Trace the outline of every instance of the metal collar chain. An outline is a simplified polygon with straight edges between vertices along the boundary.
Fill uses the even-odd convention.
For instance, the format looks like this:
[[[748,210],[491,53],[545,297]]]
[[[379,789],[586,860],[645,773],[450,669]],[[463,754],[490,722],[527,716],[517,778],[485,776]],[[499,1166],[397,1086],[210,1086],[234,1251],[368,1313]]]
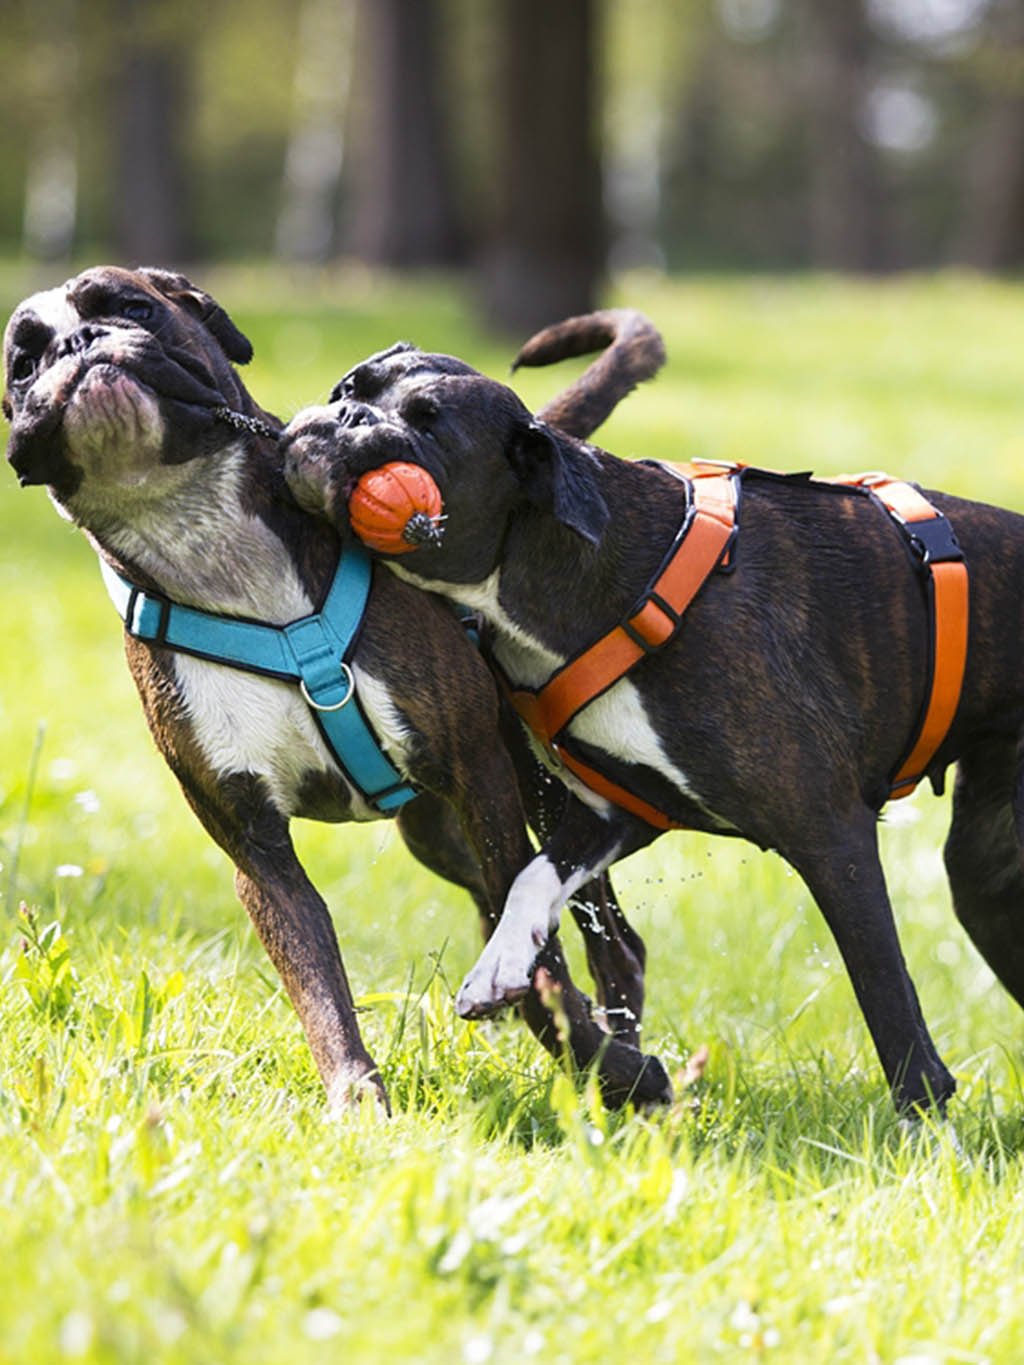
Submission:
[[[213,416],[237,430],[243,431],[275,441],[279,440],[279,431],[260,418],[238,412],[225,406],[220,406],[212,410]]]

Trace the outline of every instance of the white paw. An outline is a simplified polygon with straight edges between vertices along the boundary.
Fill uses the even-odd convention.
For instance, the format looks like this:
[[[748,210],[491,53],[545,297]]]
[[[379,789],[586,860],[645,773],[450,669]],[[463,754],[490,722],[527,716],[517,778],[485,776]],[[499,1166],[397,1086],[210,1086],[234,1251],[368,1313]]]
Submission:
[[[529,939],[524,945],[492,952],[494,940],[486,947],[479,960],[466,977],[456,997],[455,1005],[457,1013],[464,1018],[485,1017],[519,1000],[529,991],[533,976],[533,966],[538,949]]]

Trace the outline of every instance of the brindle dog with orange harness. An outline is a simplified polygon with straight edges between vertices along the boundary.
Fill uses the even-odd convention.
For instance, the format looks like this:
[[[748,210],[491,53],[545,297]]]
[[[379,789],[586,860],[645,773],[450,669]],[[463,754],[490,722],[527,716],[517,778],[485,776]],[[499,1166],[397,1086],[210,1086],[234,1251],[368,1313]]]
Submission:
[[[512,888],[500,925],[462,987],[457,1004],[465,1015],[484,1015],[523,996],[567,895],[585,878],[675,826],[737,836],[779,851],[804,878],[838,943],[898,1108],[945,1104],[956,1088],[930,1037],[900,948],[877,848],[876,823],[883,804],[924,776],[940,791],[948,765],[957,763],[953,822],[944,855],[959,919],[1009,992],[1024,1005],[1024,769],[1020,758],[1024,729],[1024,519],[1010,512],[876,478],[848,487],[758,470],[672,470],[621,459],[567,437],[532,416],[510,390],[451,358],[397,347],[354,368],[339,387],[337,404],[290,428],[288,477],[306,505],[320,504],[345,528],[345,497],[365,472],[398,460],[422,465],[439,487],[446,517],[443,539],[402,558],[380,556],[401,579],[471,605],[485,617],[489,654],[546,755],[575,797],[563,821]],[[693,538],[698,563],[669,553]]]

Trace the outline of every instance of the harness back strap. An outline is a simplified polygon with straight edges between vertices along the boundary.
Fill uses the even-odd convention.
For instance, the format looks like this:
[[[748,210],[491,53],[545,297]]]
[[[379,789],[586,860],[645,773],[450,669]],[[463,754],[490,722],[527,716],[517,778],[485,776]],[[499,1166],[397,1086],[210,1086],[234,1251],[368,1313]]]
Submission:
[[[948,519],[911,485],[881,473],[840,476],[828,482],[867,489],[887,510],[908,539],[923,568],[929,619],[930,679],[918,729],[890,781],[890,798],[896,800],[908,795],[917,787],[952,724],[960,699],[966,663],[969,616],[969,578],[966,564]]]
[[[371,805],[388,815],[418,793],[385,756],[358,703],[353,675],[347,660],[362,624],[373,571],[368,556],[359,548],[347,549],[341,557],[321,611],[282,626],[219,616],[181,605],[138,588],[101,560],[103,580],[128,633],[138,639],[262,675],[297,683],[342,771]]]

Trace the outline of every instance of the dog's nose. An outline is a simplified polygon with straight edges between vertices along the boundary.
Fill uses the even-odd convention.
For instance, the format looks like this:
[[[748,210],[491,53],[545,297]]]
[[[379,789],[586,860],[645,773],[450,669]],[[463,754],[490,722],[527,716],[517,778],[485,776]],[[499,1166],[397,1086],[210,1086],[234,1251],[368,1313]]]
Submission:
[[[383,419],[377,411],[368,405],[354,400],[341,400],[335,418],[336,425],[346,429],[361,426],[373,426],[379,424]]]
[[[91,324],[84,324],[73,332],[64,337],[57,343],[56,350],[57,358],[83,354],[95,341],[107,335],[107,329]]]

